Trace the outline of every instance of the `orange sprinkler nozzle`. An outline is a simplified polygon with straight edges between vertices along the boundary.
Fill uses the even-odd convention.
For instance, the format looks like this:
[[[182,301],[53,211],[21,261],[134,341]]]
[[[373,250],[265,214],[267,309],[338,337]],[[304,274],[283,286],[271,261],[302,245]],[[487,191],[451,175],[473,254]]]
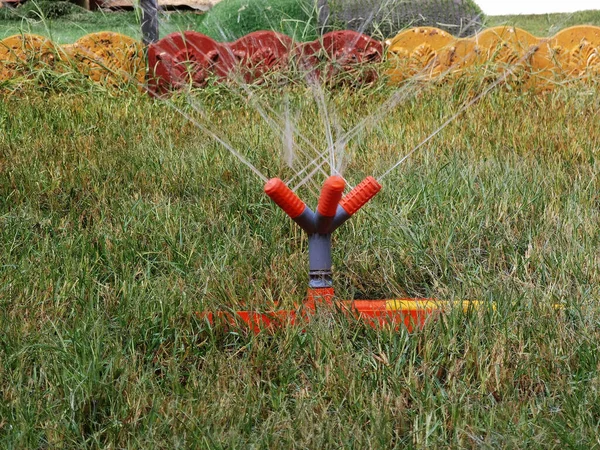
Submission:
[[[375,178],[368,176],[341,200],[340,205],[351,217],[354,214],[380,191],[382,187]]]
[[[334,217],[336,213],[339,202],[342,196],[345,185],[345,181],[339,176],[330,176],[325,182],[322,189],[317,209],[318,213],[322,216],[327,217]]]
[[[265,192],[290,218],[294,219],[301,215],[305,211],[306,206],[298,196],[279,178],[272,178],[265,184],[264,189]]]

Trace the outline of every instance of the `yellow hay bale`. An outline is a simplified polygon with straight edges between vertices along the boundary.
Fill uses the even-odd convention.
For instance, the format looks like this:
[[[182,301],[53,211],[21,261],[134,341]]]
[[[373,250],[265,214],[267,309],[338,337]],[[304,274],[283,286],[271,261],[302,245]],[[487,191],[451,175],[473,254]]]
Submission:
[[[461,74],[470,68],[477,69],[483,67],[486,71],[489,65],[496,68],[492,73],[500,74],[509,71],[510,79],[518,79],[537,89],[549,89],[557,83],[589,76],[596,76],[600,74],[600,27],[583,25],[568,28],[549,38],[539,38],[519,28],[504,26],[489,28],[471,38],[463,39],[454,37],[436,28],[425,27],[406,30],[386,42],[388,46],[388,75],[392,84],[413,77],[430,79]]]
[[[115,32],[100,32],[86,35],[71,45],[63,46],[63,50],[67,53],[71,61],[79,71],[89,77],[96,82],[108,85],[120,86],[126,83],[133,83],[139,85],[144,82],[146,70],[142,44],[130,37]]]
[[[19,76],[27,76],[37,70],[45,68],[53,68],[57,62],[62,56],[59,48],[52,43],[48,38],[32,34],[22,34],[8,37],[0,41],[0,80],[8,79]]]

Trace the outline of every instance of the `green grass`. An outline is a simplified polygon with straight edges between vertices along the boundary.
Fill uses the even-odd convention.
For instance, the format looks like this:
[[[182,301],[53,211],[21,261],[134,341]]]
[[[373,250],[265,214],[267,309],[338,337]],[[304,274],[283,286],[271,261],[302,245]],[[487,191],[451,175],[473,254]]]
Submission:
[[[537,36],[543,37],[547,36],[551,36],[561,29],[576,25],[580,25],[584,24],[589,25],[600,26],[600,10],[588,10],[576,12],[571,14],[562,13],[538,15],[491,16],[487,18],[486,26],[510,25],[522,28]]]
[[[405,331],[374,330],[326,311],[315,322],[257,336],[210,328],[194,314],[199,310],[242,307],[273,308],[275,299],[288,307],[303,298],[306,284],[306,237],[262,194],[262,182],[220,146],[165,105],[136,93],[111,94],[100,89],[41,91],[22,86],[0,101],[0,442],[1,448],[107,447],[112,448],[361,448],[446,447],[533,448],[594,447],[598,436],[600,369],[597,343],[600,338],[599,273],[599,87],[593,84],[566,87],[544,96],[498,89],[467,111],[420,152],[383,181],[384,191],[335,235],[334,248],[337,293],[343,298],[386,298],[403,295],[496,302],[476,313],[453,312],[409,336]],[[481,86],[433,86],[402,105],[347,149],[352,158],[345,172],[351,184],[383,171],[428,134]],[[281,155],[281,137],[264,124],[254,109],[224,88],[210,88],[194,95],[216,129],[268,176],[290,177]],[[287,94],[302,134],[321,148],[325,141],[320,118],[304,87],[256,89],[262,103],[282,109]],[[328,95],[346,128],[379,108],[391,92],[380,86],[351,93],[341,90]],[[317,197],[302,189],[300,194],[313,206]],[[558,302],[566,306],[561,312],[550,307]]]
[[[0,38],[22,33],[33,33],[51,37],[57,44],[65,44],[72,43],[86,34],[102,31],[111,31],[121,33],[141,40],[139,18],[135,12],[88,12],[56,19],[39,18],[35,19],[19,17],[17,12],[9,19],[0,20]],[[189,12],[169,12],[161,15],[160,24],[161,36],[165,36],[170,33],[190,29],[194,30],[198,29],[205,16],[201,14]]]

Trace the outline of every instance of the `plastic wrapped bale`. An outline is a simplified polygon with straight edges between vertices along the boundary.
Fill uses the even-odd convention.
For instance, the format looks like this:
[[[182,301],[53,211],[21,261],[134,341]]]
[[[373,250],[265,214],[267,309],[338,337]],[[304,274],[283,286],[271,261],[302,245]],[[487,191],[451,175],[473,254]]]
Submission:
[[[351,29],[382,38],[390,37],[405,28],[412,27],[433,26],[449,32],[457,37],[471,36],[481,28],[484,16],[481,10],[473,0],[318,0],[317,4],[320,29],[325,32],[337,29]]]
[[[206,15],[199,27],[195,30],[218,41],[234,41],[252,32],[269,30],[285,34],[297,40],[303,41],[317,39],[316,24],[316,18],[314,14],[316,0],[222,0],[217,3]]]

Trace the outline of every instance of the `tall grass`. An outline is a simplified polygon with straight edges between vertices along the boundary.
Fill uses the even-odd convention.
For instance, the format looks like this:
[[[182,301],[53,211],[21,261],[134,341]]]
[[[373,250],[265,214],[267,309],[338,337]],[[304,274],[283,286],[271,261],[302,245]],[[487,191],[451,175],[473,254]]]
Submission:
[[[490,447],[591,447],[598,445],[599,333],[599,147],[598,86],[584,83],[541,95],[498,89],[472,107],[425,148],[385,180],[383,192],[336,234],[334,242],[335,283],[341,298],[386,298],[403,295],[496,302],[478,312],[453,312],[409,336],[405,331],[375,330],[328,312],[312,323],[256,336],[209,327],[194,314],[199,310],[246,307],[262,308],[289,307],[302,299],[306,285],[306,241],[295,225],[264,196],[260,181],[228,153],[164,105],[141,95],[116,96],[102,90],[43,92],[20,89],[0,102],[0,444],[4,448],[74,447],[187,448]],[[474,87],[433,86],[395,110],[371,133],[364,133],[348,150],[353,158],[345,174],[354,185],[365,175],[381,173],[470,97]],[[213,125],[268,176],[291,176],[280,155],[280,140],[247,104],[221,86],[197,94]],[[321,121],[304,86],[256,91],[275,108],[285,92],[298,115],[299,130],[322,148]],[[354,92],[338,90],[331,97],[346,127],[377,110],[391,92],[383,86]],[[317,200],[304,190],[299,194],[311,204]],[[566,307],[557,313],[550,307],[558,302]]]

